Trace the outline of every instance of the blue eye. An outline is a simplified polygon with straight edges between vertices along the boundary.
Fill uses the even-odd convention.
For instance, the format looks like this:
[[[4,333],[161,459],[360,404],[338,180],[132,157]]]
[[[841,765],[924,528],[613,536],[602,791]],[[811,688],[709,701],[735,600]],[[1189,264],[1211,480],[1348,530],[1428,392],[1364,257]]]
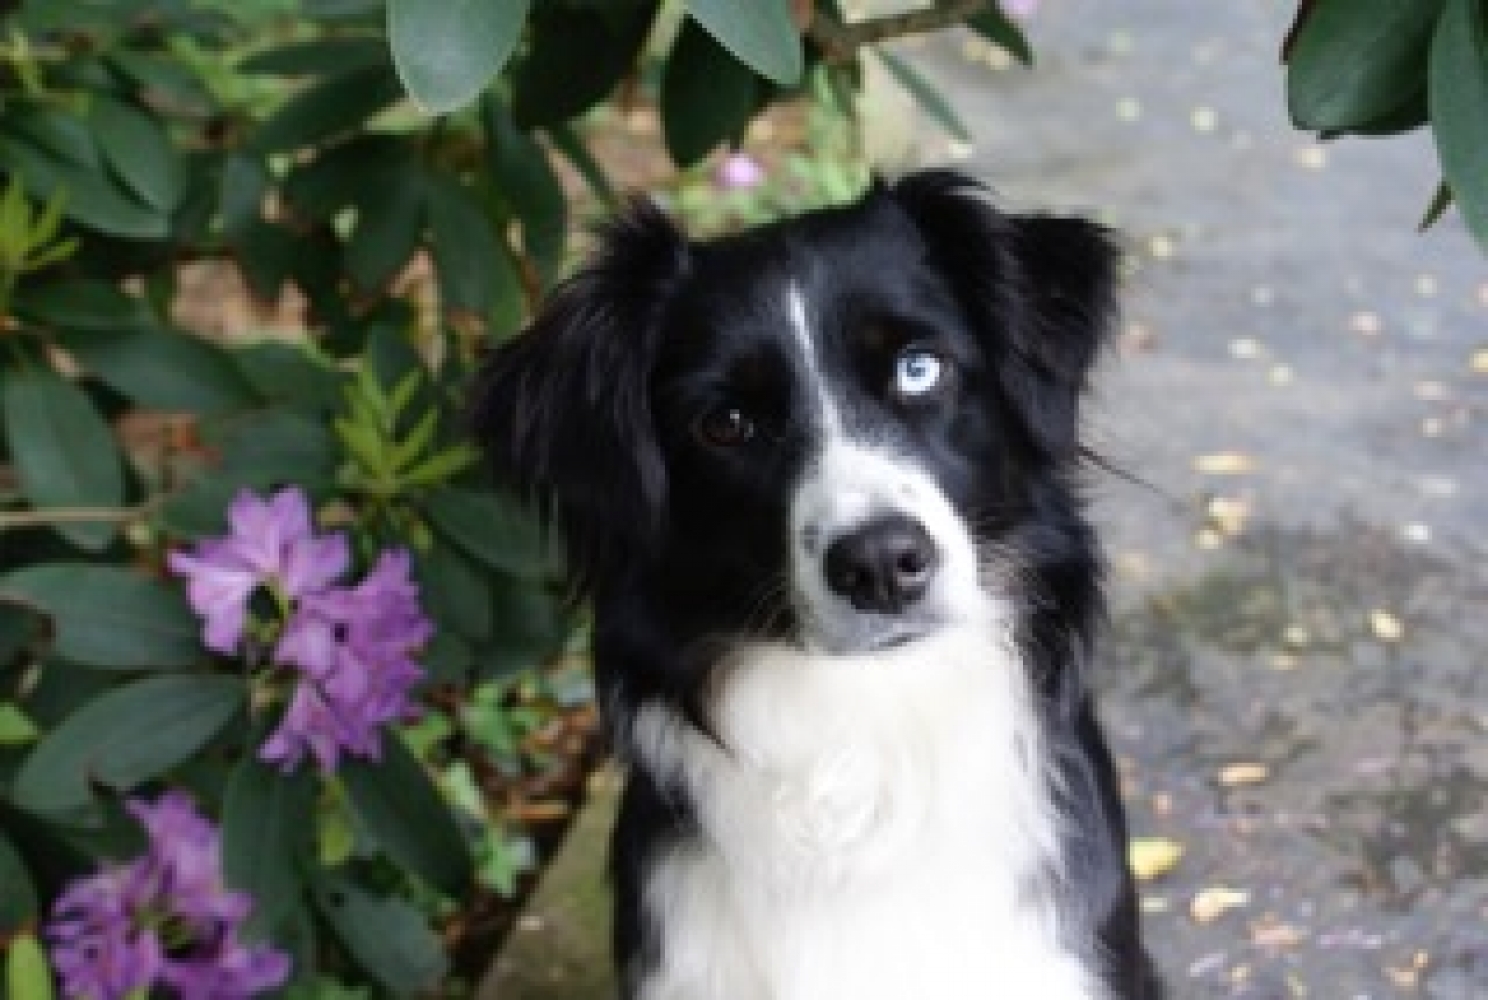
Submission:
[[[914,397],[923,395],[934,389],[942,381],[945,365],[939,356],[928,350],[917,348],[909,348],[900,353],[895,359],[894,378],[894,392],[905,397]]]

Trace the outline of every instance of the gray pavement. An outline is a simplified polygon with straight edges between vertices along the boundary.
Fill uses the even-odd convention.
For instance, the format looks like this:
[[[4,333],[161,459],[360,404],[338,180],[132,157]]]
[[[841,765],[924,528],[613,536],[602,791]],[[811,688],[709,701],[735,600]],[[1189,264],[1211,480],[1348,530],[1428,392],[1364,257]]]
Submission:
[[[1096,211],[1127,235],[1134,259],[1121,345],[1103,371],[1089,425],[1105,457],[1150,485],[1100,475],[1095,510],[1110,546],[1114,594],[1113,650],[1105,669],[1106,717],[1127,775],[1136,835],[1180,844],[1182,860],[1145,886],[1150,938],[1178,998],[1488,998],[1488,533],[1488,266],[1452,217],[1424,236],[1414,228],[1437,179],[1428,137],[1319,145],[1287,126],[1277,50],[1294,3],[1045,0],[1028,27],[1041,59],[1036,70],[999,69],[957,40],[910,47],[918,64],[945,88],[978,139],[964,167],[991,182],[1011,204]]]

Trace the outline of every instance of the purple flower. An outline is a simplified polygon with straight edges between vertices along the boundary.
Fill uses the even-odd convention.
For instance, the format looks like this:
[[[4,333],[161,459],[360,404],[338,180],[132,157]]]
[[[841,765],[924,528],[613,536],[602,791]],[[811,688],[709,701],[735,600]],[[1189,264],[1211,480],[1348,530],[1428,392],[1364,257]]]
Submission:
[[[298,488],[286,488],[265,501],[247,490],[240,492],[228,510],[229,536],[200,542],[193,552],[172,552],[167,560],[172,571],[187,578],[188,598],[194,610],[204,618],[203,640],[208,647],[223,654],[236,653],[244,631],[250,598],[259,587],[268,587],[284,602],[322,588],[339,578],[350,562],[346,539],[342,534],[314,535],[307,496]]]
[[[1033,16],[1040,4],[1041,0],[1000,0],[1000,6],[1003,12],[1010,18],[1016,20],[1027,20]]]
[[[210,997],[216,1000],[245,1000],[283,984],[289,973],[288,957],[266,945],[245,946],[238,937],[252,904],[247,895],[226,889],[221,881],[219,833],[181,792],[167,792],[153,803],[131,800],[127,807],[149,834],[148,852],[128,863],[73,882],[56,901],[46,932],[53,960],[68,997],[111,1000],[164,985],[183,997]]]
[[[411,690],[424,677],[412,654],[430,638],[432,626],[421,610],[407,552],[385,551],[364,579],[352,587],[340,583],[349,563],[348,545],[343,534],[316,535],[304,493],[291,487],[265,501],[245,491],[232,504],[228,537],[200,542],[192,553],[172,553],[170,568],[187,579],[191,605],[205,620],[206,645],[228,654],[237,652],[247,625],[250,601],[258,587],[267,587],[276,599],[273,614],[255,625],[256,634],[273,640],[273,669],[259,675],[273,698],[288,698],[284,716],[258,752],[261,758],[293,771],[308,752],[325,772],[334,771],[342,753],[374,759],[380,757],[380,728],[412,717]]]
[[[301,675],[282,722],[260,750],[261,757],[291,771],[308,751],[324,771],[334,771],[341,752],[374,759],[380,758],[379,733],[383,726],[412,717],[411,690],[424,676],[411,654],[429,639],[433,628],[419,606],[417,588],[410,576],[410,561],[406,551],[385,551],[370,573],[355,588],[329,588],[301,599],[276,648],[276,661],[296,668]]]
[[[760,163],[750,155],[739,152],[733,152],[723,158],[718,164],[714,173],[715,184],[720,188],[727,190],[747,190],[758,186],[764,182],[766,175]]]

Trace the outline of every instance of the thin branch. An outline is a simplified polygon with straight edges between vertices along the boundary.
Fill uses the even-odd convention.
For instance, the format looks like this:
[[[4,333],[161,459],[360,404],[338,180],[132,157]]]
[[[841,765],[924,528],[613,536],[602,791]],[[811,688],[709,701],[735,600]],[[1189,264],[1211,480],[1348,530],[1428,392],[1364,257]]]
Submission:
[[[93,523],[125,523],[147,517],[159,504],[159,498],[131,508],[64,508],[27,510],[11,512],[0,511],[0,531],[60,524]]]
[[[901,13],[846,23],[837,20],[821,4],[817,4],[806,36],[821,49],[824,60],[832,64],[851,61],[859,49],[894,38],[939,31],[962,22],[986,6],[988,0],[937,0],[931,6]]]

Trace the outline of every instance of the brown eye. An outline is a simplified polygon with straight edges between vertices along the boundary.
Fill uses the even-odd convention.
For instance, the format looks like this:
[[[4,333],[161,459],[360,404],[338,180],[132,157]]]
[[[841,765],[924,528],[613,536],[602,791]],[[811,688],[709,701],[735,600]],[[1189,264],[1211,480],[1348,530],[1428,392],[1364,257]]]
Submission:
[[[695,424],[695,434],[704,444],[719,448],[731,448],[745,444],[754,437],[756,430],[754,422],[737,406],[723,406],[707,412]]]

